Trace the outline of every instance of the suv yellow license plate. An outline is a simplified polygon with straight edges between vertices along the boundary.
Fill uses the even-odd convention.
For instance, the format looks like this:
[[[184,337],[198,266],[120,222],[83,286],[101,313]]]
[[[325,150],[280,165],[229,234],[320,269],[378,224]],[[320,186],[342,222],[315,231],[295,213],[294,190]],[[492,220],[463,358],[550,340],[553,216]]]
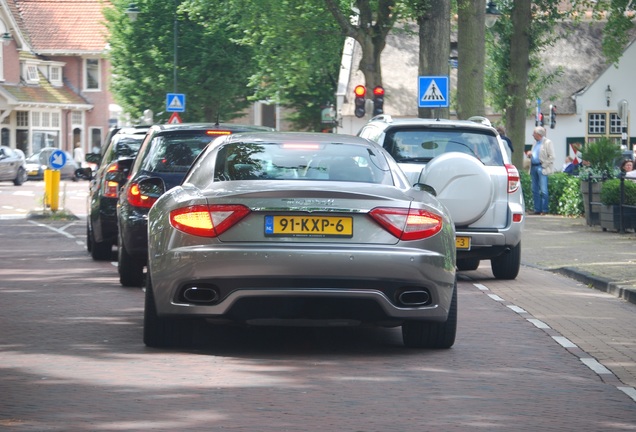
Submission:
[[[456,237],[456,249],[461,250],[470,250],[471,246],[471,237],[465,236],[460,236]]]
[[[353,217],[315,216],[291,216],[267,215],[265,218],[265,236],[322,237],[352,237],[353,233]]]

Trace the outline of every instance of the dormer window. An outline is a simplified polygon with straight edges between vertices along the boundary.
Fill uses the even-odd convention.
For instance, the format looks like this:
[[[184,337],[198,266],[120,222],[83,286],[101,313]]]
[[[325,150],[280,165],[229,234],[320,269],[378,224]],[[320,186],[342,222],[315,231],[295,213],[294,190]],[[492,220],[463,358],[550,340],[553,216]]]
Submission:
[[[51,66],[50,69],[50,75],[49,79],[52,84],[57,86],[61,86],[62,84],[62,68],[58,66]]]
[[[37,66],[33,65],[26,65],[26,79],[27,83],[31,83],[34,84],[39,83],[39,76]]]

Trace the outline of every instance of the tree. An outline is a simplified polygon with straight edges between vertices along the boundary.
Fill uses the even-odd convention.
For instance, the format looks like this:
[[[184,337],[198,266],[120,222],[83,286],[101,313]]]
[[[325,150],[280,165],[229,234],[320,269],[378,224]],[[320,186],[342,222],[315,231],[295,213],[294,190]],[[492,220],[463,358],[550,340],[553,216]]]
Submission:
[[[408,3],[418,25],[419,47],[418,76],[449,76],[450,72],[449,66],[450,48],[450,17],[451,9],[450,0],[412,0]],[[418,108],[418,118],[431,118],[436,114],[438,118],[449,118],[449,108],[439,108],[435,109],[427,108]]]
[[[490,55],[492,62],[488,76],[487,86],[491,93],[494,108],[503,113],[508,134],[517,150],[513,154],[513,163],[517,166],[523,166],[523,147],[519,148],[519,143],[525,143],[526,134],[525,125],[529,111],[527,100],[535,100],[543,88],[555,79],[556,75],[545,76],[540,73],[541,63],[540,53],[542,49],[554,43],[557,36],[553,32],[556,22],[563,19],[576,16],[575,10],[564,11],[559,8],[560,0],[514,0],[510,2],[503,2],[499,7],[503,15],[491,30],[494,34]]]
[[[174,19],[178,21],[178,63],[177,67],[178,91],[186,95],[186,110],[182,115],[183,121],[205,121],[228,120],[237,116],[248,104],[248,78],[255,67],[251,48],[239,45],[232,40],[237,34],[220,20],[203,23],[196,21],[182,3],[160,0],[140,0],[135,3],[140,11],[134,23],[123,13],[130,3],[126,0],[115,0],[113,8],[105,9],[105,15],[109,31],[110,55],[113,75],[112,88],[116,101],[134,118],[139,118],[146,108],[158,113],[156,120],[167,119],[169,113],[165,113],[166,94],[173,92],[174,42]]]
[[[344,13],[339,2],[335,0],[323,0],[345,36],[350,37],[357,41],[361,45],[362,56],[358,69],[364,74],[366,89],[372,89],[378,86],[382,86],[381,54],[386,44],[386,38],[400,16],[395,0],[355,0],[356,21],[352,23],[349,14]]]
[[[224,0],[221,8],[210,0],[188,0],[183,3],[200,24],[222,19],[232,31],[234,43],[250,49],[255,66],[250,75],[248,85],[251,101],[269,101],[291,108],[291,114],[287,119],[298,129],[320,130],[325,126],[321,124],[321,109],[328,103],[334,102],[344,37],[331,15],[325,8],[323,0],[260,0],[256,8],[252,0]],[[219,8],[224,12],[219,14]]]
[[[475,115],[484,115],[485,111],[484,102],[484,76],[485,54],[485,0],[476,1],[470,0],[457,0],[458,8],[458,68],[457,115],[459,119],[466,119]]]

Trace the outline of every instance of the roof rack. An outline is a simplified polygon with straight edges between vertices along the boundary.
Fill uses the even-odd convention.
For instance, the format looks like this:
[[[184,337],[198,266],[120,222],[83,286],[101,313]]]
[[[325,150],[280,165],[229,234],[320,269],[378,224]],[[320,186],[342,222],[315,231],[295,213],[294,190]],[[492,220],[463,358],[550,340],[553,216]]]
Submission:
[[[485,117],[481,116],[473,116],[467,119],[470,121],[471,121],[482,124],[487,126],[492,127],[492,125],[489,119]]]
[[[392,122],[392,118],[390,115],[386,114],[381,114],[372,118],[371,121],[384,121],[388,123],[390,123]]]

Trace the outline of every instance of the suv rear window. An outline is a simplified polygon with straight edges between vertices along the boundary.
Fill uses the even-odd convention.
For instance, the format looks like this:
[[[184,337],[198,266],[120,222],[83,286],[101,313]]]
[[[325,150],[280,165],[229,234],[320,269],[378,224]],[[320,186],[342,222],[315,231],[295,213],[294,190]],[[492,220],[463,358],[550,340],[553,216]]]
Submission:
[[[384,147],[394,158],[398,163],[418,163],[427,162],[440,154],[452,152],[459,152],[471,155],[481,160],[484,165],[493,166],[500,166],[504,165],[498,142],[495,136],[468,129],[458,129],[424,128],[410,129],[401,128],[393,131],[388,131],[384,143]]]

